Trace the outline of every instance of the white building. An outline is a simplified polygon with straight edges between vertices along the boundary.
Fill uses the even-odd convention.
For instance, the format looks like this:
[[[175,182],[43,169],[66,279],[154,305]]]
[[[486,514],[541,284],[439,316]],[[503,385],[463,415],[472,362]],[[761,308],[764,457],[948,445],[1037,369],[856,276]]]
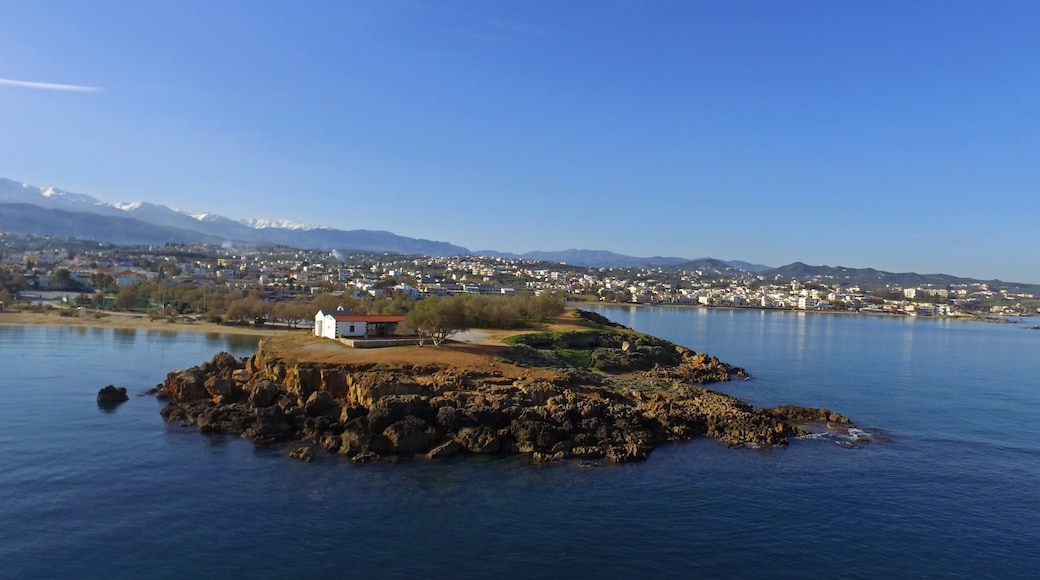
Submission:
[[[333,311],[323,310],[317,313],[315,317],[314,332],[315,336],[333,339],[337,339],[341,337],[368,338],[383,337],[397,334],[398,326],[406,317],[395,315],[356,315],[344,310],[337,310]]]

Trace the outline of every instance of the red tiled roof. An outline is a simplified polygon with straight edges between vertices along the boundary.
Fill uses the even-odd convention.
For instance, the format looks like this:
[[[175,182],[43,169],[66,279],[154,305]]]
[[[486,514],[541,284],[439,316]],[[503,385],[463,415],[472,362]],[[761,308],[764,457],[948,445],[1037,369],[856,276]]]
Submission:
[[[333,316],[336,321],[341,322],[355,322],[378,323],[387,323],[400,322],[404,321],[405,316],[397,315],[358,315],[334,314]]]

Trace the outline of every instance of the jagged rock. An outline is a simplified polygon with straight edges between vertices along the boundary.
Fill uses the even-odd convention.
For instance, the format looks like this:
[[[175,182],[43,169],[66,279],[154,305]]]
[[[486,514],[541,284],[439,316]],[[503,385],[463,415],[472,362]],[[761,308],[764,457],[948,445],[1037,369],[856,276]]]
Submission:
[[[418,395],[387,395],[377,400],[370,408],[367,417],[369,428],[374,433],[380,433],[393,423],[407,416],[421,416],[428,405],[428,401]]]
[[[364,421],[359,419],[351,422],[345,426],[340,438],[339,453],[344,455],[355,456],[364,453],[371,452],[372,434],[367,425]]]
[[[796,422],[825,422],[843,424],[847,424],[851,421],[846,417],[837,413],[833,413],[829,409],[823,408],[818,408],[802,407],[791,405],[783,405],[771,409],[772,412],[788,420]]]
[[[371,371],[350,376],[346,381],[347,392],[346,399],[347,403],[370,407],[377,401],[387,396],[402,395],[429,395],[427,389],[415,382],[411,376],[401,372],[377,371]]]
[[[437,409],[435,416],[435,422],[438,427],[445,431],[456,431],[460,425],[461,419],[460,414],[456,408],[450,405],[446,405]]]
[[[452,439],[448,439],[441,442],[431,449],[426,455],[427,458],[432,459],[438,459],[461,451],[464,448]]]
[[[288,456],[305,462],[310,462],[314,460],[314,455],[313,451],[310,447],[304,446],[294,449],[289,452]]]
[[[295,430],[288,415],[287,416],[279,406],[271,406],[257,410],[253,424],[243,431],[244,435],[259,441],[277,441],[289,437]]]
[[[207,377],[198,367],[168,374],[162,389],[168,400],[179,403],[210,399],[210,395],[204,385]]]
[[[352,462],[357,463],[362,463],[374,460],[379,458],[379,456],[369,451],[366,451],[353,456],[352,458]]]
[[[234,371],[243,368],[245,363],[239,363],[233,356],[226,352],[221,352],[214,356],[211,360],[200,365],[197,368],[209,376],[219,376],[230,379],[233,375]]]
[[[462,451],[473,453],[524,453],[539,461],[607,459],[616,462],[644,460],[659,443],[706,435],[731,445],[780,445],[820,423],[848,429],[849,419],[831,410],[790,406],[759,410],[731,396],[704,388],[699,384],[747,375],[712,356],[629,330],[523,334],[498,360],[479,368],[454,368],[430,363],[327,365],[283,360],[269,353],[265,339],[255,355],[239,362],[225,352],[194,368],[169,373],[155,394],[169,401],[160,413],[168,420],[196,426],[203,433],[236,433],[263,443],[294,439],[361,461],[422,453],[433,459]]]
[[[458,430],[455,441],[464,448],[474,453],[483,454],[498,452],[501,447],[501,439],[496,432],[487,427],[464,427]]]
[[[360,405],[354,404],[343,405],[340,417],[340,421],[345,424],[355,419],[366,416],[368,413],[368,409]]]
[[[254,387],[250,394],[249,399],[250,403],[258,407],[268,407],[274,405],[278,398],[280,391],[277,384],[269,380],[263,380]]]
[[[437,438],[437,432],[423,419],[413,416],[407,416],[387,426],[382,435],[389,440],[394,453],[414,454],[426,452]]]
[[[335,402],[333,396],[328,391],[314,391],[307,399],[304,405],[304,410],[307,415],[311,417],[316,417],[328,414],[335,410]]]
[[[597,459],[605,456],[605,452],[598,447],[592,446],[576,446],[571,449],[572,458]]]
[[[512,437],[516,442],[521,452],[527,453],[539,450],[549,450],[566,436],[558,427],[543,421],[531,420],[513,420],[509,427],[509,431]]]
[[[316,441],[321,448],[334,453],[339,451],[341,444],[341,433],[326,433]]]
[[[117,387],[113,385],[107,385],[99,390],[97,397],[97,401],[98,405],[109,408],[113,408],[128,400],[127,389],[124,387]]]
[[[221,403],[227,403],[234,402],[241,394],[241,390],[237,388],[233,382],[221,376],[210,376],[204,383],[204,387],[214,402]]]

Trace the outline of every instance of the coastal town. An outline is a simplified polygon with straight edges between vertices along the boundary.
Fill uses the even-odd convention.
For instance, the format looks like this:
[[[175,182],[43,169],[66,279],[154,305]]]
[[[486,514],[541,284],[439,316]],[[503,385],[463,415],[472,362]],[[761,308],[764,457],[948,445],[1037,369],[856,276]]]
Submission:
[[[833,276],[783,276],[739,270],[718,261],[700,260],[685,266],[601,268],[491,256],[435,257],[204,244],[153,246],[125,246],[0,232],[0,309],[20,305],[33,308],[143,309],[175,314],[242,319],[227,311],[237,299],[247,298],[269,307],[280,302],[301,301],[323,293],[349,296],[357,300],[414,299],[462,294],[497,295],[539,295],[550,292],[568,299],[609,303],[776,309],[918,316],[1021,316],[1038,314],[1040,301],[1030,287],[1008,284],[999,287],[985,282],[910,285],[881,280],[873,283]]]

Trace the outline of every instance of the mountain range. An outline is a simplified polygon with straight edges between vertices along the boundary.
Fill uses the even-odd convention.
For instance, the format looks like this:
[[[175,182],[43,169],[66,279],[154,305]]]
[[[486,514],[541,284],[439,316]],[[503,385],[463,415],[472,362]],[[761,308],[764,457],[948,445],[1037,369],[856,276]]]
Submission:
[[[192,214],[161,205],[141,202],[109,204],[85,194],[73,193],[54,188],[43,189],[0,177],[0,231],[86,239],[125,245],[161,245],[167,243],[240,243],[289,246],[294,248],[424,255],[445,257],[471,255],[517,258],[599,268],[652,267],[701,271],[706,274],[732,276],[747,272],[783,279],[829,279],[843,283],[873,286],[888,284],[915,285],[942,285],[981,282],[974,279],[937,274],[890,273],[877,270],[808,265],[798,262],[778,268],[736,260],[726,261],[711,258],[653,257],[634,257],[603,250],[572,249],[561,251],[536,251],[519,254],[489,250],[474,251],[445,242],[411,238],[385,231],[367,230],[341,230],[297,223],[286,220],[248,219],[239,221],[209,213]],[[1030,287],[994,281],[988,281],[1001,286]]]
[[[290,246],[295,248],[398,253],[437,256],[482,255],[556,262],[591,267],[674,266],[689,262],[686,257],[634,257],[601,250],[536,251],[520,254],[487,250],[476,252],[450,243],[405,237],[386,231],[362,230],[342,230],[296,223],[286,220],[248,219],[238,221],[211,213],[192,214],[161,205],[142,202],[109,204],[85,194],[73,193],[54,188],[41,188],[0,177],[0,230],[41,235],[56,235],[121,244],[154,244],[200,242],[218,243],[233,242]]]

